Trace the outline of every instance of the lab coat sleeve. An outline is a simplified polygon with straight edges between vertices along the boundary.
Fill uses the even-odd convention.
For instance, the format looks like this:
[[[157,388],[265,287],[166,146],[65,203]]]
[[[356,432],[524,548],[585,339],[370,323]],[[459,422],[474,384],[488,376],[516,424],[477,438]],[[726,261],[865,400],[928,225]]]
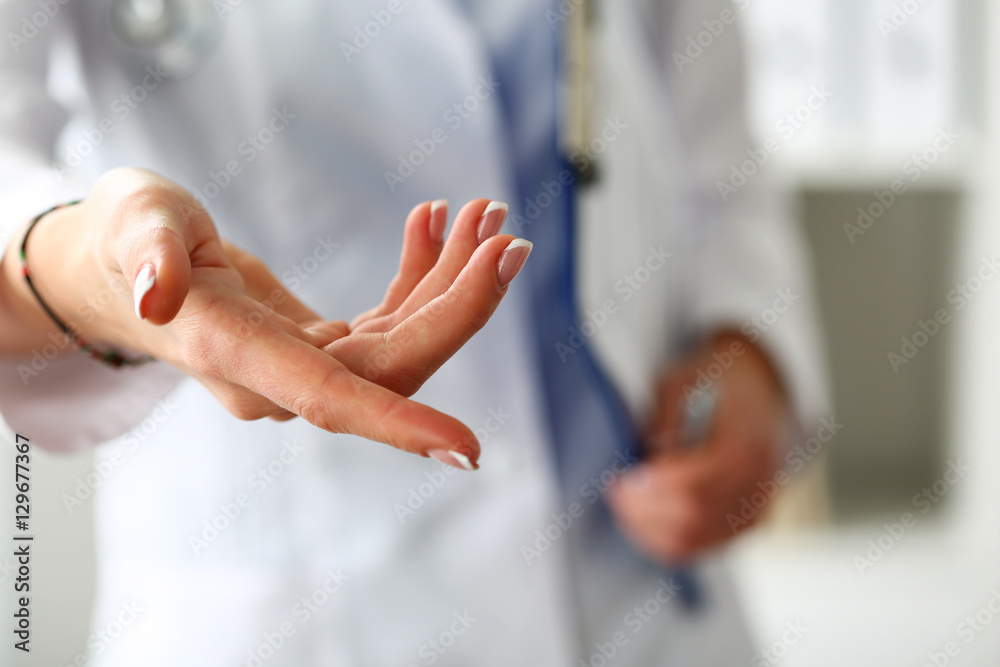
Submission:
[[[769,178],[764,165],[739,188],[727,189],[734,166],[739,168],[764,141],[751,138],[746,122],[745,63],[740,23],[744,11],[731,0],[677,1],[662,14],[661,54],[670,93],[677,106],[677,121],[690,169],[686,186],[693,205],[698,239],[686,292],[685,338],[701,337],[724,328],[741,331],[768,353],[782,377],[802,432],[813,433],[822,417],[831,415],[825,365],[817,316],[818,310],[807,252],[784,198]],[[738,22],[729,24],[718,21],[728,9]],[[691,43],[706,42],[705,31],[713,38],[711,44],[688,50]]]
[[[52,16],[35,0],[9,0],[0,3],[0,34],[4,43],[0,47],[0,248],[20,241],[20,232],[29,219],[57,203],[87,196],[89,186],[59,172],[54,165],[55,144],[69,117],[66,109],[54,100],[47,90],[50,58],[54,42],[64,33],[62,21],[69,18],[60,3],[49,3]],[[41,447],[65,453],[97,444],[119,435],[141,420],[183,376],[163,364],[149,364],[141,368],[117,370],[101,366],[84,355],[67,350],[56,357],[57,345],[52,341],[25,359],[0,358],[0,411],[8,438],[15,432],[24,434]]]

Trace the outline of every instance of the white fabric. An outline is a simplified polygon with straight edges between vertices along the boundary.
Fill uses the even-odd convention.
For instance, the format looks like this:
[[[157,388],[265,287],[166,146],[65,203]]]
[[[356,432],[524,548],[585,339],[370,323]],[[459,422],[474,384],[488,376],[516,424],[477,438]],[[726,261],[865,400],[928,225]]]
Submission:
[[[305,423],[242,423],[227,415],[201,386],[166,369],[121,372],[87,369],[83,359],[59,359],[27,389],[10,362],[0,376],[0,409],[8,423],[53,449],[74,450],[125,434],[98,448],[98,460],[116,463],[96,495],[101,579],[94,627],[105,628],[127,602],[142,606],[137,622],[94,660],[96,665],[249,665],[264,647],[265,665],[578,665],[623,626],[626,610],[655,594],[656,578],[631,572],[610,552],[601,572],[570,582],[563,574],[565,539],[528,567],[520,551],[559,509],[528,350],[523,283],[516,283],[489,326],[438,373],[416,397],[465,421],[483,436],[482,472],[444,476],[440,465],[350,437],[323,434]],[[348,318],[378,301],[396,266],[404,216],[415,202],[446,196],[456,205],[476,196],[511,199],[500,94],[492,94],[457,128],[443,114],[475,89],[491,69],[476,34],[507,27],[473,24],[457,2],[401,2],[403,10],[348,64],[341,49],[385,2],[238,2],[223,16],[220,46],[192,74],[159,82],[62,182],[86,185],[119,164],[151,168],[202,194],[222,233],[261,257],[305,301],[327,316]],[[780,287],[800,288],[801,304],[764,337],[794,392],[804,428],[823,411],[821,375],[800,252],[782,211],[758,182],[733,205],[720,205],[713,184],[749,146],[741,120],[738,36],[732,29],[684,76],[669,75],[671,43],[696,32],[727,3],[662,3],[651,15],[641,2],[604,3],[602,119],[620,116],[629,126],[602,157],[603,183],[582,202],[581,281],[584,312],[618,297],[613,286],[662,244],[676,259],[598,331],[595,343],[637,417],[648,411],[649,379],[691,336],[759,314]],[[79,186],[25,187],[10,174],[44,184],[47,160],[63,161],[146,73],[152,61],[116,43],[107,26],[108,0],[67,4],[18,54],[0,48],[0,141],[19,149],[2,153],[4,225],[16,225]],[[709,608],[687,618],[673,605],[651,619],[614,662],[621,665],[745,665],[751,652],[722,565],[712,562],[703,568]],[[449,139],[392,193],[383,175],[439,126]],[[41,84],[49,53],[78,55],[60,71],[75,85],[58,105]],[[276,112],[296,116],[253,161],[244,141],[267,125]],[[5,35],[38,9],[33,1],[0,2],[0,32]],[[427,643],[462,624],[465,612],[477,620],[440,654]],[[209,184],[231,159],[242,169],[217,195]],[[545,21],[545,1],[510,3],[525,17]],[[191,544],[214,521],[226,528],[204,548]],[[423,492],[428,498],[402,523],[399,509]],[[313,594],[326,600],[306,617],[298,601]],[[593,603],[574,609],[569,587],[582,588]],[[337,244],[331,259],[313,262],[315,248]],[[274,636],[287,621],[296,633],[280,641]],[[263,483],[260,470],[271,464],[274,482]]]

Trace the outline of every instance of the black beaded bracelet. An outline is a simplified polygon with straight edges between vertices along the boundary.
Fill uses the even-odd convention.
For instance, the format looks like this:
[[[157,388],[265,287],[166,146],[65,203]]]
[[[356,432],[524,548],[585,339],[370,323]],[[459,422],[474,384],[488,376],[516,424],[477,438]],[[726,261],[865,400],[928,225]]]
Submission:
[[[68,203],[56,205],[40,214],[33,219],[25,231],[19,251],[19,258],[23,276],[28,287],[43,310],[68,339],[80,350],[99,362],[117,368],[124,366],[138,366],[154,360],[151,356],[133,357],[128,357],[116,350],[102,350],[88,343],[77,334],[72,327],[62,320],[42,298],[33,282],[26,258],[27,245],[30,234],[40,220],[53,211],[80,203],[80,201],[73,201]]]

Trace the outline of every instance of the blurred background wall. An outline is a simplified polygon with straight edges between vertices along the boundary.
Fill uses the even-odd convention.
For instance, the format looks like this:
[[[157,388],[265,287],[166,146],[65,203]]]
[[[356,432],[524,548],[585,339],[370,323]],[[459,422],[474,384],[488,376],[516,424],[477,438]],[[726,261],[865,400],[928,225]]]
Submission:
[[[740,542],[735,551],[741,585],[762,652],[761,663],[817,667],[845,665],[1000,665],[1000,620],[984,609],[1000,586],[1000,470],[997,372],[1000,368],[1000,284],[984,266],[1000,252],[1000,201],[997,197],[1000,53],[994,45],[1000,22],[1000,3],[975,0],[754,0],[745,11],[753,94],[751,117],[758,137],[775,136],[777,123],[801,106],[815,86],[826,87],[830,100],[811,115],[805,113],[773,162],[796,202],[799,219],[813,250],[833,375],[836,421],[844,427],[823,450],[819,464],[786,495],[766,528]],[[808,630],[795,645],[786,645],[782,633],[787,622],[801,622]]]
[[[795,202],[798,217],[815,256],[840,429],[807,471],[784,495],[765,527],[738,541],[732,550],[740,587],[761,651],[755,664],[812,667],[935,665],[1000,666],[1000,617],[968,635],[961,624],[983,610],[1000,585],[1000,456],[1000,281],[978,277],[985,260],[1000,254],[1000,95],[1000,3],[981,0],[742,0],[735,3],[748,39],[752,97],[750,115],[758,144],[773,136],[781,143],[772,165]],[[84,651],[94,566],[89,502],[69,513],[59,498],[95,471],[90,457],[54,458],[35,450],[33,512],[40,539],[34,564],[36,635],[66,637],[59,645],[37,645],[27,666],[72,665]],[[12,455],[0,456],[0,515],[10,516]],[[0,585],[9,586],[11,559],[0,555]],[[798,624],[802,635],[786,642],[788,624]],[[915,515],[913,525],[901,526],[905,513]],[[958,647],[955,656],[943,653],[951,641]]]

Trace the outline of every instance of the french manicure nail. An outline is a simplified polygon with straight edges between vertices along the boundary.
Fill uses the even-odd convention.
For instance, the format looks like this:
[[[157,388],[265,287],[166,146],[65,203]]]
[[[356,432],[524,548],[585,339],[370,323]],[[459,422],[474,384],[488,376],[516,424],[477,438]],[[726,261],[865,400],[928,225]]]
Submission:
[[[501,202],[493,201],[487,207],[480,220],[477,232],[478,240],[480,244],[497,234],[500,230],[506,218],[508,211],[508,204]]]
[[[498,263],[498,282],[502,288],[506,288],[522,269],[532,250],[533,244],[526,240],[518,238],[510,243],[500,256]]]
[[[428,451],[428,455],[443,464],[467,471],[473,471],[477,469],[466,455],[459,452],[439,449]]]
[[[433,243],[442,243],[444,238],[444,233],[447,222],[448,210],[448,199],[439,199],[431,203],[431,214],[429,226],[429,236]]]
[[[153,287],[156,281],[155,268],[153,264],[148,263],[143,265],[136,278],[134,285],[134,304],[136,316],[141,320],[145,320],[146,316],[143,312],[142,306],[144,298]]]

